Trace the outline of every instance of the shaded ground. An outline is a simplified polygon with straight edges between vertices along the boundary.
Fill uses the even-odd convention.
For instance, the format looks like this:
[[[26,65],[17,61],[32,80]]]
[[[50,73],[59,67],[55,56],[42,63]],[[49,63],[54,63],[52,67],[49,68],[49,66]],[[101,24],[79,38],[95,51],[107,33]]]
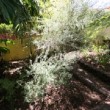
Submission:
[[[26,69],[29,64],[29,60],[25,59],[27,60],[13,61],[8,62],[2,61],[0,63],[0,110],[15,110],[16,107],[21,107],[19,106],[23,105],[24,101],[23,96],[23,92],[22,94],[23,89],[19,86],[18,86],[17,82],[19,79],[21,75],[21,71],[24,71],[25,67]]]
[[[109,107],[110,102],[109,98],[110,86],[103,82],[100,78],[98,79],[93,75],[92,75],[87,71],[78,64],[76,64],[74,70],[70,73],[74,75],[73,76],[72,79],[68,82],[68,86],[63,85],[59,87],[54,87],[50,85],[49,84],[45,90],[45,96],[41,99],[36,99],[36,101],[29,104],[24,102],[23,95],[24,97],[24,95],[22,91],[24,90],[16,84],[18,83],[16,83],[20,76],[20,71],[23,71],[28,66],[29,62],[29,60],[23,60],[25,61],[21,61],[5,62],[0,62],[0,80],[3,80],[1,81],[0,82],[0,110],[45,110],[110,110],[110,105]],[[7,85],[10,87],[3,88],[4,80],[8,83],[7,84],[11,82],[12,85]],[[12,92],[13,91],[12,95],[8,93]],[[85,62],[89,60],[84,60]],[[97,65],[96,63],[95,67]]]
[[[91,65],[95,67],[100,70],[110,73],[110,55],[108,53],[102,54],[98,54],[100,55],[94,54],[93,53],[88,56],[83,58],[82,60],[87,63],[89,64],[87,65]]]

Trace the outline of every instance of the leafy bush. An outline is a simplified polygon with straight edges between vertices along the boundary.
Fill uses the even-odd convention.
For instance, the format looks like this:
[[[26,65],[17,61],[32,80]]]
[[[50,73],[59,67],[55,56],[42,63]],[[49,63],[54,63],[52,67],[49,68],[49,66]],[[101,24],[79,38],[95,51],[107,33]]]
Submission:
[[[8,25],[7,25],[3,23],[1,24],[0,25],[0,34],[10,33],[14,32],[12,30],[12,24]]]
[[[82,2],[81,6],[83,7],[78,9],[77,3],[75,1],[72,5],[72,3],[69,3],[65,0],[64,2],[63,0],[62,6],[60,2],[60,1],[55,2],[56,4],[60,4],[60,5],[56,5],[52,4],[53,6],[51,10],[53,11],[53,13],[50,19],[46,19],[44,23],[45,25],[44,30],[44,34],[41,41],[37,41],[36,39],[35,43],[38,47],[39,48],[45,49],[49,48],[54,51],[56,51],[55,50],[59,52],[59,51],[64,52],[75,50],[77,50],[82,47],[84,42],[85,38],[84,30],[87,25],[88,25],[91,20],[91,12],[88,8],[87,6],[82,6],[84,5]]]
[[[14,34],[13,36],[13,31],[11,23],[10,25],[2,24],[0,24],[0,43],[5,43],[6,44],[13,43],[13,41],[15,38]],[[0,56],[4,53],[10,52],[9,51],[9,49],[5,47],[0,47]]]
[[[96,57],[98,58],[95,58],[98,63],[104,65],[108,64],[109,62],[110,64],[110,56],[107,52],[106,54],[100,54]]]
[[[72,68],[73,68],[71,64],[75,61],[68,62],[63,59],[63,58],[52,57],[50,58],[46,61],[47,60],[43,60],[39,62],[35,62],[32,66],[32,68],[30,72],[28,72],[28,76],[32,75],[33,77],[34,78],[30,81],[25,83],[25,87],[24,88],[26,95],[25,99],[27,100],[25,101],[32,101],[36,99],[38,97],[40,97],[44,95],[46,86],[49,85],[55,85],[57,86],[62,84],[66,84],[71,77],[71,74],[69,73]]]
[[[35,40],[34,42],[39,50],[41,50],[40,54],[37,56],[35,61],[31,66],[31,71],[26,72],[28,73],[27,77],[32,76],[32,79],[29,81],[25,82],[24,90],[25,90],[26,97],[25,97],[27,101],[31,101],[35,100],[38,96],[42,96],[44,94],[46,86],[49,84],[51,85],[55,85],[66,84],[70,78],[71,78],[70,71],[74,68],[73,66],[74,62],[75,64],[76,58],[71,59],[73,60],[67,61],[64,57],[64,53],[74,50],[81,50],[79,49],[83,47],[83,44],[85,40],[85,35],[84,30],[91,20],[91,11],[89,11],[88,7],[87,7],[81,2],[82,3],[80,6],[75,2],[72,3],[72,2],[65,0],[61,2],[62,1],[58,0],[53,3],[54,2],[50,2],[52,7],[51,8],[49,7],[52,11],[51,17],[47,19],[44,20],[44,31],[42,39],[38,41],[39,40]],[[76,8],[79,6],[80,8]]]
[[[110,25],[109,20],[110,16],[109,12],[103,11],[101,11],[95,14],[96,18],[91,22],[86,30],[87,35],[87,39],[86,39],[88,43],[88,44],[93,51],[95,46],[95,50],[97,47],[97,50],[103,49],[104,52],[105,49],[105,45],[104,40],[109,40],[110,39],[109,36],[109,31],[107,36],[107,31],[110,29],[108,28]],[[99,16],[96,16],[97,15]]]
[[[12,24],[9,25],[5,24],[1,23],[3,24],[0,24],[0,42],[5,42],[6,40],[10,40],[10,41],[15,39],[15,36],[13,34]]]

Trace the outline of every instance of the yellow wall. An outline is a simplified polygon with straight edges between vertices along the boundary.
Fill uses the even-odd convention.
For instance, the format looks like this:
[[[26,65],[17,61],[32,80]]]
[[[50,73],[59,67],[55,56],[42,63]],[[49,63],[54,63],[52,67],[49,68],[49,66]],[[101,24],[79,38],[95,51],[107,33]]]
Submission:
[[[11,51],[7,53],[2,55],[0,58],[1,59],[5,60],[6,61],[15,60],[24,59],[29,57],[31,53],[31,49],[32,50],[32,54],[35,54],[36,50],[35,46],[31,44],[31,48],[29,45],[30,45],[30,41],[31,41],[29,37],[27,38],[23,38],[23,42],[21,42],[21,39],[16,39],[14,42],[14,44],[7,44],[7,47],[4,43],[0,43],[0,46],[8,48],[8,49]],[[32,37],[33,41],[36,37]],[[39,37],[38,35],[37,37]]]

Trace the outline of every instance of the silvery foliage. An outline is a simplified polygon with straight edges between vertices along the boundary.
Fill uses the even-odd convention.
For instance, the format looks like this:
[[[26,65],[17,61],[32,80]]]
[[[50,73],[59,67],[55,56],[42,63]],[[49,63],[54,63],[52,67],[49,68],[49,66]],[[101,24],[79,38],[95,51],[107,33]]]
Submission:
[[[49,85],[53,85],[54,87],[54,85],[58,86],[62,84],[67,84],[67,83],[71,77],[70,71],[73,69],[72,63],[74,63],[74,59],[73,61],[67,61],[59,55],[60,56],[56,55],[58,56],[51,57],[47,60],[42,60],[38,63],[39,62],[34,62],[34,65],[33,63],[32,68],[29,74],[33,74],[34,78],[30,81],[25,84],[25,86],[26,98],[25,96],[26,101],[30,101],[29,102],[34,100],[38,97],[40,97],[44,95],[46,86]]]
[[[53,14],[50,19],[45,19],[45,23],[44,34],[41,40],[35,40],[35,42],[33,42],[37,45],[37,49],[41,49],[41,53],[37,56],[35,61],[31,66],[31,71],[28,72],[28,74],[33,75],[33,79],[32,80],[25,83],[25,89],[26,97],[25,97],[27,101],[32,101],[36,99],[36,97],[41,96],[45,93],[44,89],[48,84],[55,85],[66,84],[71,77],[70,71],[73,69],[73,64],[74,64],[76,60],[75,58],[68,61],[64,58],[64,52],[67,52],[68,48],[76,48],[77,45],[74,43],[79,42],[83,42],[84,38],[84,35],[83,30],[88,23],[89,23],[90,19],[88,15],[89,12],[87,7],[83,6],[77,8],[75,4],[77,2],[71,3],[73,2],[69,3],[65,3],[64,5],[53,6]],[[52,56],[51,54],[52,51]]]
[[[74,50],[78,49],[83,46],[81,45],[84,41],[85,36],[84,35],[84,31],[85,27],[89,24],[92,19],[91,12],[89,9],[87,4],[80,0],[73,0],[73,1],[64,5],[60,4],[61,5],[55,6],[51,9],[54,10],[53,14],[50,19],[46,19],[44,20],[45,26],[43,36],[41,41],[40,39],[40,42],[36,40],[34,43],[41,49],[41,48],[44,49],[50,48],[50,50],[62,51],[65,52],[69,50],[67,49]],[[80,1],[78,2],[76,1]],[[79,4],[80,3],[80,6]]]

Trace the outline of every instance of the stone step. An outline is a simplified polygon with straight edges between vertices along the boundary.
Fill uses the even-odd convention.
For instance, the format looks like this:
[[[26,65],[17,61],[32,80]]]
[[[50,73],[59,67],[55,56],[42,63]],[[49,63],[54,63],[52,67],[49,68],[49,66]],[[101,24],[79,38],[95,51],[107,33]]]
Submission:
[[[73,77],[75,78],[85,85],[92,90],[97,92],[107,97],[110,95],[110,87],[105,84],[99,80],[98,80],[93,76],[89,73],[88,72],[84,72],[86,71],[80,68],[77,69],[80,69],[76,71],[78,72],[73,72]]]

